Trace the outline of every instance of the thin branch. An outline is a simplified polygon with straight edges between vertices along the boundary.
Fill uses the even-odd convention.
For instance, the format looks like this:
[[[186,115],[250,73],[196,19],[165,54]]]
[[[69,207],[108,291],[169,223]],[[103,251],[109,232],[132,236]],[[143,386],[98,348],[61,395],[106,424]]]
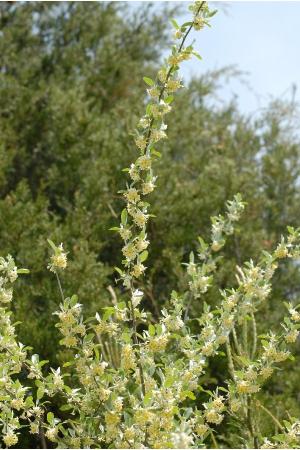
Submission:
[[[170,76],[172,71],[175,66],[173,65],[172,65],[169,70],[167,74],[166,79],[165,81],[158,99],[158,101],[159,103],[162,98],[163,94],[166,88],[166,84],[169,79]],[[178,54],[182,50],[184,43],[192,28],[194,24],[194,21],[193,21],[190,26],[183,39],[178,50]],[[149,142],[150,138],[153,124],[155,119],[154,120],[154,116],[151,120],[149,127],[149,129],[147,139],[147,145]],[[205,2],[203,1],[200,6],[196,14],[197,15],[200,11],[202,7]]]
[[[214,446],[215,449],[219,449],[218,445],[212,430],[210,430],[210,433]]]
[[[57,272],[55,272],[59,288],[62,299],[62,302],[64,302],[64,296],[62,288],[59,277],[58,276]]]
[[[253,428],[251,410],[251,399],[249,395],[247,397],[247,406],[248,404],[247,413],[247,420],[248,428],[252,438],[253,438],[254,448],[257,449],[259,448],[257,437],[254,432]]]
[[[240,345],[238,341],[235,327],[233,327],[232,332],[233,337],[236,349],[237,354],[240,356],[243,356],[240,354],[242,354]]]
[[[226,342],[226,350],[228,358],[229,371],[233,379],[234,379],[234,368],[232,355],[231,351],[229,337]]]
[[[192,293],[190,293],[190,296],[188,304],[185,311],[184,322],[185,323],[186,323],[188,319],[188,315],[189,309],[190,308],[193,297]]]
[[[271,412],[266,408],[263,405],[262,406],[258,400],[255,404],[267,413],[272,419],[278,428],[282,431],[286,430],[285,429]]]
[[[140,352],[140,345],[138,341],[137,334],[136,319],[134,309],[132,302],[131,303],[131,310],[133,325],[133,336],[135,345],[138,350],[139,354]],[[139,359],[138,363],[140,376],[141,382],[142,392],[144,397],[146,394],[146,392],[144,378],[143,368],[141,363]]]
[[[115,293],[111,285],[110,284],[107,288],[107,289],[110,293],[112,297],[112,302],[114,306],[117,306],[117,298]]]
[[[243,352],[245,357],[248,358],[248,326],[247,319],[244,319],[243,324]]]
[[[257,346],[257,329],[256,324],[255,317],[253,312],[250,313],[252,319],[253,329],[253,345],[251,357],[251,360],[254,360]]]

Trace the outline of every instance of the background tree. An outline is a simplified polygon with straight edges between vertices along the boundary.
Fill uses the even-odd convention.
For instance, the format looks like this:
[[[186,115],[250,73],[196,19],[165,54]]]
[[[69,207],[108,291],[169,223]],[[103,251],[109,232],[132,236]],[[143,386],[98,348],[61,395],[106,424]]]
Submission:
[[[76,294],[90,316],[112,300],[106,286],[114,285],[114,265],[118,264],[121,241],[109,236],[107,230],[116,224],[116,218],[124,206],[124,196],[116,194],[126,179],[121,169],[132,161],[136,151],[129,135],[141,113],[138,100],[145,91],[142,77],[154,70],[161,57],[161,51],[169,42],[165,32],[165,18],[176,12],[158,13],[148,3],[135,15],[127,4],[111,2],[39,2],[19,3],[1,2],[0,141],[0,245],[3,253],[13,253],[18,266],[28,267],[32,275],[19,281],[15,289],[15,317],[27,325],[19,333],[20,340],[39,351],[41,358],[63,362],[66,356],[56,345],[58,335],[50,318],[59,300],[56,283],[49,278],[46,268],[49,257],[47,238],[63,243],[69,253],[70,269],[62,275],[66,291]],[[174,286],[180,293],[188,282],[181,264],[197,246],[197,235],[208,236],[211,216],[219,213],[227,199],[240,191],[249,205],[239,226],[244,230],[239,237],[229,239],[228,245],[220,252],[226,261],[209,294],[209,300],[214,306],[220,297],[218,289],[237,283],[229,268],[251,258],[259,260],[261,247],[272,249],[288,224],[297,228],[300,222],[299,199],[299,137],[296,133],[297,104],[277,99],[256,121],[241,114],[234,101],[224,106],[211,103],[224,76],[236,76],[232,67],[193,78],[177,99],[178,105],[168,122],[170,139],[163,144],[164,162],[158,167],[160,188],[153,195],[153,212],[159,211],[158,218],[150,222],[151,248],[148,276],[143,283],[148,296],[145,300],[155,319],[161,306],[167,302]],[[276,327],[283,313],[282,302],[299,296],[300,280],[298,265],[286,261],[278,271],[271,299],[265,306],[258,327]],[[299,362],[293,371],[287,370],[267,383],[263,394],[271,405],[279,405],[279,416],[287,407],[292,415],[298,413]],[[218,368],[223,365],[221,356],[207,371],[207,386],[215,377],[221,383],[227,377]],[[203,307],[201,301],[191,305],[190,317],[195,317]],[[237,444],[224,435],[223,446]],[[128,294],[115,288],[118,298]]]

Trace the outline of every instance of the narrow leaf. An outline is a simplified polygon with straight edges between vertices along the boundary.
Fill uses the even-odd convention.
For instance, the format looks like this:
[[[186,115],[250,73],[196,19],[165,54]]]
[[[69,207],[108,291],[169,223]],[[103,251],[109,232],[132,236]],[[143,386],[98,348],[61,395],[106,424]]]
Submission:
[[[143,79],[146,83],[147,84],[150,86],[153,86],[154,85],[154,81],[153,83],[152,79],[145,77],[143,77]]]
[[[27,274],[31,272],[27,269],[21,268],[17,270],[18,275],[20,273]]]
[[[126,209],[125,208],[122,212],[121,217],[121,221],[124,227],[127,224],[127,220],[128,214]]]
[[[150,400],[152,395],[152,392],[148,392],[150,393],[147,393],[143,399],[143,403],[145,407],[148,406]]]
[[[165,388],[169,388],[175,383],[176,379],[177,378],[169,378],[165,381],[164,386]]]
[[[175,20],[171,18],[170,20],[174,27],[178,30],[179,28],[179,26]]]
[[[144,251],[140,254],[138,260],[139,258],[139,262],[143,262],[147,259],[148,255],[148,251],[144,250],[146,251]]]

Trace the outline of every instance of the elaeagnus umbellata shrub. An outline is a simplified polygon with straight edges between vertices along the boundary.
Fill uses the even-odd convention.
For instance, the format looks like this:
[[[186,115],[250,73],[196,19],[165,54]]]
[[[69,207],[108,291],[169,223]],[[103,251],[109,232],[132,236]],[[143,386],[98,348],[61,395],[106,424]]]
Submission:
[[[166,118],[173,108],[174,92],[183,87],[179,71],[180,64],[194,56],[202,58],[186,41],[191,29],[202,30],[217,11],[210,12],[207,2],[196,1],[190,8],[193,15],[191,21],[180,26],[172,18],[174,43],[171,53],[154,78],[144,77],[150,99],[133,135],[134,141],[139,150],[137,157],[124,171],[128,174],[126,189],[119,191],[127,204],[121,214],[121,225],[111,228],[122,244],[123,262],[116,269],[119,282],[130,300],[119,302],[112,288],[112,305],[104,308],[94,316],[85,319],[83,306],[76,294],[66,298],[60,276],[61,270],[68,270],[68,250],[48,240],[53,252],[48,267],[57,280],[62,302],[54,313],[61,336],[60,344],[73,356],[60,367],[43,370],[50,361],[40,360],[37,354],[28,359],[28,347],[18,341],[7,307],[13,296],[12,285],[26,269],[18,269],[10,255],[0,260],[0,312],[1,334],[0,385],[1,433],[4,444],[9,447],[17,444],[20,431],[23,427],[31,434],[42,433],[59,448],[207,448],[211,443],[216,449],[220,424],[230,427],[238,421],[240,425],[236,433],[242,448],[300,448],[300,421],[287,412],[287,420],[279,421],[275,413],[266,408],[258,395],[263,386],[285,360],[293,358],[289,346],[298,338],[300,323],[299,305],[285,302],[287,312],[279,332],[257,329],[255,317],[272,290],[271,281],[281,259],[290,258],[297,264],[300,254],[300,230],[289,226],[287,238],[283,236],[272,254],[263,249],[263,258],[258,262],[251,260],[232,269],[236,276],[236,287],[228,286],[220,290],[216,309],[205,298],[214,282],[214,274],[224,263],[218,253],[226,243],[226,239],[237,231],[236,226],[247,204],[239,193],[227,201],[223,213],[211,218],[211,237],[200,236],[198,247],[191,251],[189,261],[185,265],[188,281],[184,294],[172,290],[169,307],[163,307],[159,318],[154,323],[149,312],[141,307],[144,294],[139,283],[140,278],[147,276],[146,268],[150,243],[148,224],[151,213],[149,199],[154,188],[164,190],[154,169],[156,161],[163,157],[157,149],[158,142],[167,138]],[[224,386],[215,385],[212,390],[204,389],[202,381],[210,358],[225,356],[229,376]],[[262,411],[274,420],[274,430],[267,436],[258,419]],[[51,400],[59,397],[65,419],[58,418],[51,410]],[[195,319],[190,318],[191,305],[200,304],[203,312]],[[35,382],[35,390],[24,385],[24,375]]]

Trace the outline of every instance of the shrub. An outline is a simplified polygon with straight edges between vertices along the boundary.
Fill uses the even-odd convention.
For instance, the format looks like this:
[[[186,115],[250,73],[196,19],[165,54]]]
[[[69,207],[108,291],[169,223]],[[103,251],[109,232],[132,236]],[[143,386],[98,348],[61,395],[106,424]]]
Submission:
[[[173,92],[183,86],[178,75],[179,64],[193,55],[199,56],[192,46],[183,46],[191,29],[201,30],[216,11],[211,13],[206,2],[197,1],[190,8],[193,13],[193,21],[180,26],[172,19],[174,40],[182,40],[172,47],[172,52],[155,79],[144,77],[151,98],[133,136],[141,155],[127,169],[129,180],[125,190],[119,191],[126,199],[126,208],[122,210],[120,226],[111,228],[123,239],[123,268],[116,268],[124,288],[129,294],[129,300],[118,302],[113,292],[113,306],[104,307],[104,314],[84,319],[77,295],[65,298],[60,278],[61,271],[67,268],[67,251],[48,240],[53,252],[47,268],[56,275],[61,297],[60,309],[52,313],[60,319],[56,325],[63,336],[59,344],[65,346],[71,357],[62,367],[43,372],[43,368],[49,361],[40,361],[37,353],[27,358],[29,348],[17,341],[14,328],[17,323],[11,324],[10,313],[5,305],[12,300],[12,284],[25,269],[18,269],[12,257],[2,258],[0,268],[2,272],[0,291],[1,309],[1,356],[0,401],[3,440],[7,447],[17,444],[19,430],[27,426],[31,435],[45,431],[45,436],[61,448],[202,448],[211,442],[217,447],[218,427],[223,421],[230,427],[238,421],[241,427],[237,436],[244,448],[299,448],[300,421],[290,416],[282,423],[262,404],[258,395],[265,382],[278,368],[274,365],[293,358],[287,346],[297,340],[300,319],[299,306],[284,302],[289,314],[284,319],[281,333],[258,334],[255,316],[271,292],[271,280],[282,258],[300,259],[299,230],[288,226],[288,238],[282,237],[273,254],[263,250],[263,259],[256,265],[252,260],[236,268],[237,288],[222,288],[218,305],[215,310],[204,299],[214,280],[213,276],[222,258],[214,255],[225,245],[227,236],[232,236],[246,204],[239,193],[226,203],[226,214],[212,217],[211,238],[209,244],[200,237],[197,258],[192,250],[186,269],[189,278],[188,289],[182,296],[173,289],[169,308],[164,307],[155,325],[149,313],[140,307],[144,294],[138,282],[146,270],[145,263],[148,257],[149,239],[147,232],[150,205],[145,198],[160,184],[153,172],[154,162],[162,156],[153,146],[167,137],[164,116],[171,111]],[[226,351],[228,376],[225,387],[216,385],[213,390],[204,390],[202,382],[209,359],[222,354],[222,345]],[[257,418],[260,410],[273,419],[275,431],[266,435],[263,427]],[[203,311],[193,327],[190,318],[191,304],[203,303]],[[58,397],[65,418],[59,419],[51,410],[52,396]],[[36,393],[22,384],[22,374],[36,381]]]

